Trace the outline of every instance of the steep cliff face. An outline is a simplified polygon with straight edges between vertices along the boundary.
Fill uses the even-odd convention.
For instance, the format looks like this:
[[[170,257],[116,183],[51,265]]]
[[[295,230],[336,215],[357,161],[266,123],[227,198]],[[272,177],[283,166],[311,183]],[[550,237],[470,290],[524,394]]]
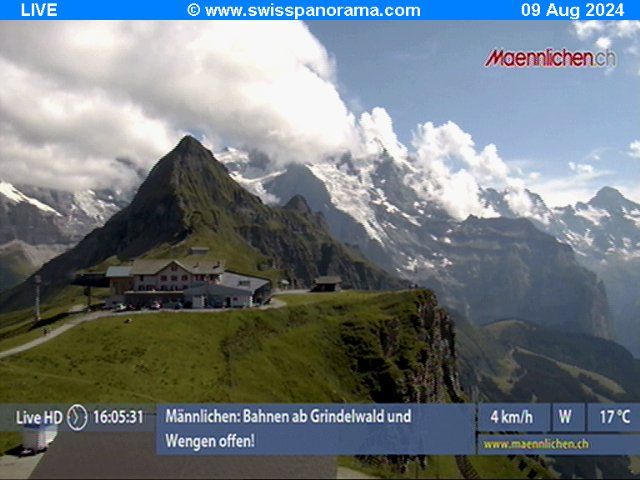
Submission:
[[[364,382],[373,400],[380,403],[398,402],[428,403],[461,401],[461,391],[458,372],[454,323],[445,310],[438,306],[436,297],[430,291],[423,290],[410,293],[401,311],[383,320],[359,319],[345,321],[341,328],[341,338],[352,364],[351,368]]]
[[[355,376],[361,379],[371,400],[380,403],[446,403],[463,401],[457,361],[455,324],[448,313],[440,307],[434,294],[426,290],[419,290],[383,299],[382,310],[390,314],[385,318],[377,319],[360,317],[342,322],[340,330],[341,341],[351,363],[350,367]],[[389,456],[360,457],[361,463],[396,476],[404,475],[412,461],[421,471],[427,471],[428,461],[426,456],[395,455]],[[471,478],[478,478],[473,468],[465,457],[455,457],[458,468],[469,473]]]
[[[570,332],[584,333],[612,339],[609,307],[604,286],[593,273],[578,264],[572,249],[536,229],[530,221],[523,219],[481,219],[470,217],[448,233],[450,242],[446,248],[446,256],[450,264],[442,272],[436,271],[424,281],[439,294],[442,303],[461,312],[474,323],[482,325],[506,318],[515,318],[561,329]]]

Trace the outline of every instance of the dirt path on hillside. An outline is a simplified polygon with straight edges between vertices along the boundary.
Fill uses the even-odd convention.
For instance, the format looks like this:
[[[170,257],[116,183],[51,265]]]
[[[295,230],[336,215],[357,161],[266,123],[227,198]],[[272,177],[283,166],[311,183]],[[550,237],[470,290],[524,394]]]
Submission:
[[[63,325],[51,330],[46,335],[30,341],[22,345],[0,352],[0,360],[29,350],[39,346],[76,327],[82,324],[102,318],[113,317],[125,317],[143,314],[165,313],[186,314],[225,313],[231,310],[225,309],[180,310],[168,310],[148,310],[119,312],[107,311],[101,311],[88,313],[77,316]],[[253,310],[262,310],[282,308],[286,306],[285,302],[273,297],[270,303],[256,308]]]

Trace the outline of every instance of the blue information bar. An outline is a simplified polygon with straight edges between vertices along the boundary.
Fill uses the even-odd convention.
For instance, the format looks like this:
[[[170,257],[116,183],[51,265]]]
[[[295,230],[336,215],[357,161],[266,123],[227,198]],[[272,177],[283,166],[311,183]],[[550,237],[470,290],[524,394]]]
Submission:
[[[158,405],[156,419],[156,450],[159,455],[373,455],[396,454],[441,454],[470,455],[475,453],[475,404],[258,404],[238,405],[207,404],[190,405]]]
[[[588,430],[591,432],[631,432],[640,433],[640,404],[588,404]]]
[[[478,430],[481,432],[546,432],[551,431],[551,404],[530,404],[511,403],[507,404],[478,404]]]
[[[553,404],[553,409],[552,430],[555,432],[586,432],[586,408],[584,403],[567,403],[565,404]]]
[[[640,455],[640,435],[610,434],[530,434],[526,435],[478,435],[478,455],[514,455],[518,454],[553,455]]]
[[[640,20],[640,3],[635,0],[604,2],[581,0],[572,0],[560,2],[545,0],[538,1],[504,0],[481,1],[421,0],[200,0],[176,0],[162,1],[138,0],[134,2],[121,0],[94,2],[82,0],[24,1],[4,0],[0,3],[0,20],[208,20],[213,19],[236,20],[266,20],[270,19],[291,20],[563,20],[567,21],[606,20]]]

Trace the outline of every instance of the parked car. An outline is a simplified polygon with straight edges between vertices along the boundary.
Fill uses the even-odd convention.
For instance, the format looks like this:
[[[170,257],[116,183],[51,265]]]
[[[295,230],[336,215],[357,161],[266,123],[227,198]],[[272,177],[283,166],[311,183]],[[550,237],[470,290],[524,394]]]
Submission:
[[[184,308],[182,302],[179,301],[175,303],[174,308],[176,310],[180,310]]]
[[[119,303],[121,304],[117,304],[113,309],[113,311],[118,312],[122,312],[127,310],[127,307],[123,304]]]
[[[163,307],[162,306],[159,302],[156,301],[151,304],[149,308],[152,310],[159,310]]]

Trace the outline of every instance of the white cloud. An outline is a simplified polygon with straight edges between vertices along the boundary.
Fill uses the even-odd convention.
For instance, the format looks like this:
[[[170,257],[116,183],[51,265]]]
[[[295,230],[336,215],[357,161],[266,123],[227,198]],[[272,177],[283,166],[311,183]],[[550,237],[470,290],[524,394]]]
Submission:
[[[391,156],[397,159],[401,159],[407,156],[407,149],[399,140],[393,128],[393,123],[391,117],[385,109],[380,107],[376,107],[370,113],[366,112],[362,114],[359,121],[359,125],[365,154],[379,154],[382,146]]]
[[[505,199],[512,212],[521,217],[534,217],[534,204],[529,194],[526,190],[525,182],[521,179],[511,179],[507,185]]]
[[[169,22],[46,22],[35,24],[8,22],[0,30],[0,70],[4,72],[0,98],[0,168],[7,181],[24,181],[25,177],[41,185],[74,188],[106,186],[123,180],[122,166],[112,159],[123,155],[146,167],[169,149],[185,131],[236,144],[247,144],[265,151],[279,161],[310,158],[352,147],[359,141],[354,117],[341,99],[334,82],[334,64],[328,52],[300,22]]]
[[[612,44],[612,40],[608,37],[606,37],[602,36],[604,37],[599,37],[595,42],[597,47],[604,50],[611,48]]]
[[[530,189],[541,195],[547,205],[551,207],[560,207],[574,204],[578,201],[586,201],[591,198],[596,191],[602,186],[600,182],[595,182],[603,177],[610,176],[613,172],[609,170],[600,170],[589,164],[572,162],[568,162],[569,175],[557,175],[552,178],[542,178],[529,184]]]
[[[302,22],[100,22],[84,23],[47,22],[35,24],[7,23],[0,31],[0,69],[4,76],[0,99],[0,167],[5,180],[71,189],[120,185],[137,179],[117,157],[127,158],[146,170],[186,132],[192,132],[221,148],[220,142],[261,149],[278,163],[293,161],[311,162],[323,156],[349,150],[365,154],[378,154],[382,145],[394,158],[406,163],[410,153],[394,132],[392,119],[384,108],[375,108],[356,119],[336,88],[334,60]],[[438,127],[429,122],[419,126],[413,143],[417,150],[416,187],[458,217],[495,215],[480,200],[480,184],[510,185],[509,169],[493,144],[477,149],[471,136],[452,121]]]
[[[322,45],[301,22],[40,22],[36,24],[8,22],[0,30],[0,71],[4,72],[0,97],[0,177],[11,182],[76,189],[121,185],[136,179],[119,157],[129,159],[146,170],[186,132],[192,132],[221,148],[220,142],[262,149],[279,163],[291,161],[309,162],[348,149],[358,153],[377,154],[381,146],[412,170],[407,181],[425,198],[438,202],[456,218],[496,215],[481,199],[482,187],[491,186],[506,189],[509,206],[524,216],[531,207],[522,178],[539,183],[540,173],[528,174],[517,166],[509,167],[493,144],[477,147],[471,135],[452,122],[437,126],[430,122],[419,125],[412,141],[412,152],[398,140],[391,117],[384,108],[376,108],[356,118],[338,91],[334,61]],[[576,24],[576,35],[586,40],[631,38],[637,30],[635,22],[616,27],[600,22]],[[571,181],[598,174],[590,164],[574,164]],[[633,142],[630,152],[640,154],[640,142]]]
[[[588,21],[582,21],[574,22],[573,25],[575,31],[577,35],[581,40],[585,40],[597,33],[602,32],[605,28],[605,23],[600,21],[594,20]]]
[[[631,38],[640,34],[640,21],[634,20],[611,21],[607,22],[597,20],[583,21],[573,22],[574,31],[580,40],[589,40],[598,35],[602,38],[610,37],[625,38]]]
[[[532,206],[526,197],[524,182],[512,174],[508,166],[500,157],[496,147],[492,143],[478,151],[471,136],[454,123],[450,121],[440,127],[428,122],[418,126],[412,142],[415,152],[414,170],[407,178],[410,185],[423,197],[437,202],[450,214],[456,218],[463,219],[470,215],[482,217],[490,217],[498,215],[492,208],[488,207],[482,199],[482,187],[493,186],[507,189],[507,200],[512,209],[526,216],[530,211]]]
[[[590,177],[594,175],[595,171],[593,166],[589,164],[583,164],[572,162],[568,162],[568,165],[571,171],[575,173],[580,176],[586,177]]]
[[[617,36],[621,38],[629,38],[640,34],[640,21],[636,20],[631,21],[627,21],[611,22],[611,24],[614,28]]]
[[[492,144],[487,145],[481,151],[477,152],[471,135],[464,131],[454,122],[450,121],[437,128],[431,121],[418,126],[418,131],[414,136],[413,144],[421,158],[436,159],[441,162],[457,163],[469,169],[472,174],[482,182],[490,182],[496,180],[503,180],[507,178],[509,170],[505,162],[499,157],[496,146]]]
[[[640,140],[635,140],[637,141],[632,142],[629,147],[629,155],[634,158],[639,159],[640,159]]]
[[[611,21],[606,22],[594,20],[595,21],[581,21],[572,23],[574,32],[580,40],[591,42],[598,48],[604,50],[616,47],[620,44],[624,47],[623,51],[636,59],[640,58],[640,21],[635,20]],[[610,73],[612,69],[608,69],[604,72]],[[640,69],[638,73],[640,76]]]

